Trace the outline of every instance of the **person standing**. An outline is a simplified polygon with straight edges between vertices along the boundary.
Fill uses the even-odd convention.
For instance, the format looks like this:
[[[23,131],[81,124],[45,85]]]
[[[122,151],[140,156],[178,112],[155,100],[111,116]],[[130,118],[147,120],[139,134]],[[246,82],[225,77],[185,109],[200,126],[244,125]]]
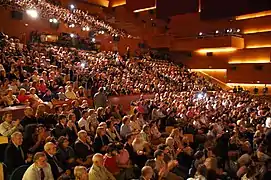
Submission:
[[[104,88],[102,87],[100,87],[98,91],[94,96],[94,101],[95,109],[100,108],[98,107],[102,107],[105,108],[107,103],[107,98],[104,92]]]

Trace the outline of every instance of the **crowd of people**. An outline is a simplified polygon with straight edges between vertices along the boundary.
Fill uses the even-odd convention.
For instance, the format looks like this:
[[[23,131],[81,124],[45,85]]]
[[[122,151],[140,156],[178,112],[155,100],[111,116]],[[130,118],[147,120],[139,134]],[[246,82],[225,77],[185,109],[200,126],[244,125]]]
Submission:
[[[21,105],[25,106],[24,113],[21,119],[14,120],[12,112],[6,111],[2,117],[0,127],[0,134],[10,138],[10,142],[5,149],[4,160],[6,176],[12,176],[15,169],[24,165],[28,167],[21,179],[42,180],[65,179],[88,180],[123,180],[138,179],[145,180],[180,179],[215,180],[219,179],[268,180],[271,172],[271,104],[264,99],[256,99],[246,92],[240,91],[228,92],[223,90],[215,84],[181,66],[176,65],[164,60],[155,60],[146,55],[143,59],[133,58],[124,59],[116,52],[97,52],[57,46],[42,43],[22,44],[19,40],[0,34],[0,104],[4,107]],[[107,96],[133,95],[142,94],[138,100],[131,102],[131,111],[126,113],[121,105],[112,104],[108,101]],[[90,20],[79,16],[80,21],[75,18],[79,13],[65,11],[68,15],[64,17],[60,10],[58,16],[73,23],[86,22]],[[49,5],[44,1],[40,1],[36,7],[49,14],[55,10],[50,9],[50,13],[45,10],[55,6]],[[24,5],[35,1],[13,1],[25,8],[33,8]],[[152,98],[145,99],[144,94],[154,94]],[[88,99],[93,99],[94,104],[89,103]],[[60,101],[65,103],[59,105]]]
[[[0,5],[3,5],[12,6],[13,9],[17,9],[25,12],[26,10],[33,9],[37,10],[39,14],[42,18],[48,19],[57,19],[57,20],[66,24],[69,26],[73,27],[78,26],[82,28],[88,28],[92,31],[95,32],[102,31],[102,30],[111,35],[117,36],[128,37],[132,37],[132,36],[122,30],[115,28],[114,28],[108,23],[102,20],[101,20],[94,16],[89,14],[88,12],[83,11],[79,9],[73,8],[67,9],[69,8],[64,8],[55,4],[50,3],[45,0],[0,0]]]

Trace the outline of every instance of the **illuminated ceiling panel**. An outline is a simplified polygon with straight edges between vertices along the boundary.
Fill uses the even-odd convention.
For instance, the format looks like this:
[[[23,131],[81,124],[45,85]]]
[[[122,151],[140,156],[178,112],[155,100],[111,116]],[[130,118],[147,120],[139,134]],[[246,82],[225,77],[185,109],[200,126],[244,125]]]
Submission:
[[[244,32],[242,33],[247,34],[251,34],[260,33],[267,32],[271,32],[271,27],[269,28],[265,28],[259,29],[261,28],[257,29],[252,29],[244,30]]]
[[[231,60],[227,63],[230,64],[257,64],[270,63],[270,59],[253,59],[249,60],[245,59],[246,60]]]
[[[262,17],[269,16],[271,16],[271,11],[265,11],[261,12],[250,14],[238,16],[237,15],[236,20],[241,20],[250,19]]]
[[[236,48],[230,47],[222,47],[218,48],[205,48],[197,50],[195,51],[199,53],[203,53],[214,52],[212,53],[219,52],[232,52],[237,50]]]

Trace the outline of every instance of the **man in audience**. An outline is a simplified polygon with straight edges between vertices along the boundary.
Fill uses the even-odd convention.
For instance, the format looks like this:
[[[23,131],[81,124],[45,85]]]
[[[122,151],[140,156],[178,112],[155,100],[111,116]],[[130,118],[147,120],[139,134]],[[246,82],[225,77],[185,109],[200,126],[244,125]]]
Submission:
[[[86,167],[82,166],[76,166],[74,169],[74,174],[75,180],[88,180],[88,175]]]
[[[94,101],[95,109],[99,109],[97,108],[101,107],[105,108],[107,103],[107,98],[104,92],[104,88],[102,87],[100,87],[98,91],[94,96]]]
[[[21,132],[15,131],[11,136],[11,141],[5,150],[5,158],[4,162],[7,166],[8,173],[12,173],[16,168],[27,163],[29,163],[32,161],[31,157],[26,157],[26,152],[25,154],[22,148],[23,138],[23,137]]]
[[[21,120],[20,124],[25,128],[27,125],[32,124],[36,124],[38,123],[35,116],[34,117],[34,112],[32,108],[30,107],[26,107],[24,111],[24,115],[25,115],[23,119]]]
[[[61,175],[63,172],[64,174],[64,168],[60,161],[59,162],[55,155],[56,153],[57,148],[55,144],[51,142],[47,142],[44,147],[44,151],[45,151],[48,162],[50,164],[52,172],[54,179],[58,179]]]
[[[24,128],[20,125],[20,121],[18,118],[13,124],[12,119],[12,113],[10,112],[6,112],[3,116],[3,121],[0,125],[0,134],[4,136],[10,137],[15,131],[21,130]]]
[[[54,180],[54,178],[51,169],[50,165],[47,161],[46,155],[42,152],[38,152],[34,155],[33,159],[33,163],[34,162],[26,171],[23,176],[23,179],[21,180]]]
[[[89,171],[89,180],[116,180],[114,176],[103,166],[103,155],[98,153],[94,155],[92,159],[93,164]]]
[[[153,174],[153,169],[149,166],[144,166],[141,171],[141,175],[139,180],[151,180],[152,179],[154,172]]]

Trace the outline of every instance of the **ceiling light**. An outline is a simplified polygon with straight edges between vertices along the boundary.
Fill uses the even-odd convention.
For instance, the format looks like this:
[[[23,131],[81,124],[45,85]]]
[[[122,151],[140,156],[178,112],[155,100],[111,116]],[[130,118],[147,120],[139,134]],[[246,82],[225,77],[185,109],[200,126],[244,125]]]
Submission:
[[[31,17],[35,19],[38,18],[38,14],[37,10],[33,9],[28,9],[30,10],[26,10],[26,13]]]
[[[72,33],[71,35],[70,33],[70,37],[73,38],[76,36]]]
[[[75,7],[72,3],[70,6],[71,9],[74,9]]]

